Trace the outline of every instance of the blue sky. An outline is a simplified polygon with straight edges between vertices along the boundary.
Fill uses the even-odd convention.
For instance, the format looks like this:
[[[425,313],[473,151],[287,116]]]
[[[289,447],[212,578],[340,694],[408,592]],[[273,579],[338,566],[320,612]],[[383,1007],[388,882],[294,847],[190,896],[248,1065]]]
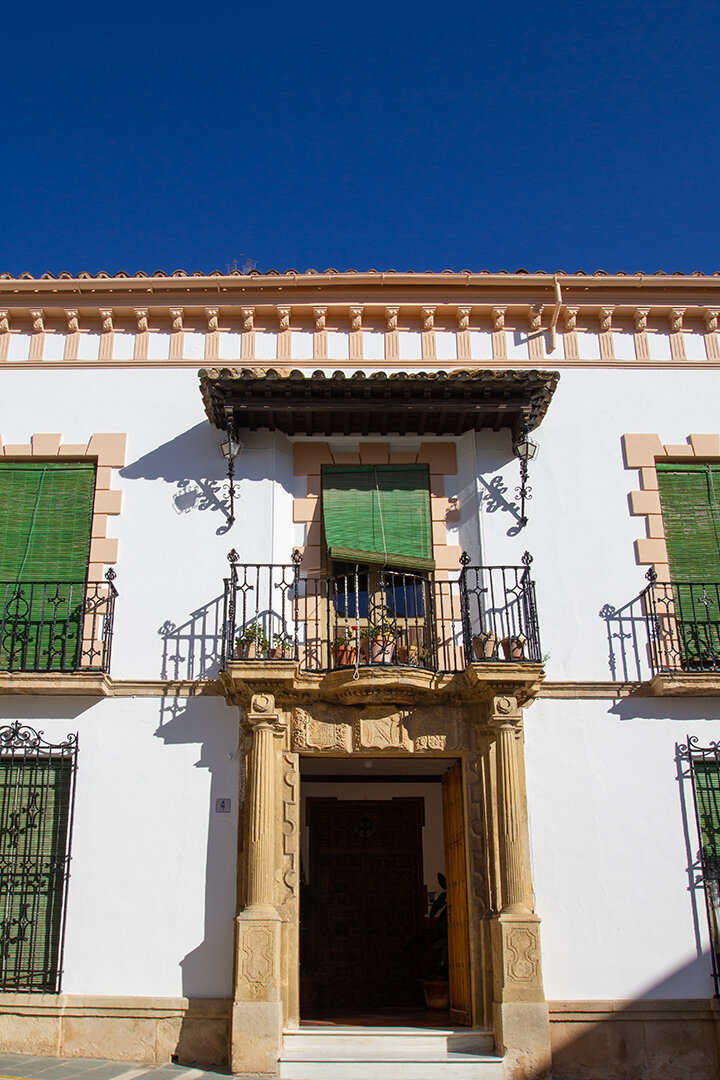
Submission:
[[[128,3],[112,7],[69,2],[18,12],[14,4],[4,15],[0,271],[222,270],[250,260],[259,269],[509,269],[712,272],[720,268],[718,4],[694,0],[461,3],[365,2],[353,7],[328,2]]]

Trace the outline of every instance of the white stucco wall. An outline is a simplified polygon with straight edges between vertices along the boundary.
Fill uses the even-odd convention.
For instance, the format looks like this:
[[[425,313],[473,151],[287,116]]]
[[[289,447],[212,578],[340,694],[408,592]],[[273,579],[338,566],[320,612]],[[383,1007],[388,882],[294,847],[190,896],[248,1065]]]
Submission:
[[[545,989],[548,999],[704,998],[713,995],[703,892],[690,886],[695,875],[688,870],[699,854],[690,787],[679,782],[675,753],[688,735],[697,735],[702,744],[719,735],[720,702],[709,699],[662,700],[625,698],[618,701],[538,699],[526,713],[526,758],[533,879],[541,930]]]
[[[70,994],[227,997],[231,989],[233,925],[235,903],[238,793],[238,713],[220,698],[182,699],[137,698],[94,699],[0,697],[0,725],[18,719],[44,731],[46,740],[56,743],[77,732],[79,741],[75,813],[68,904],[63,991]],[[215,813],[216,798],[231,798],[231,813]]]

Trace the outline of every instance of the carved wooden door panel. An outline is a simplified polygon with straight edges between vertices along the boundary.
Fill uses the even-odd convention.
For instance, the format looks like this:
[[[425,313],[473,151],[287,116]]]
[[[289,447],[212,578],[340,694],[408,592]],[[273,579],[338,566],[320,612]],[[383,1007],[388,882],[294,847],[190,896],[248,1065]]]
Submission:
[[[423,799],[396,799],[384,802],[308,799],[308,820],[310,831],[310,917],[312,924],[311,963],[323,980],[323,1007],[374,1008],[416,1005],[420,1002],[419,950],[416,946],[422,919],[422,849]]]
[[[457,762],[443,777],[443,813],[448,910],[448,932],[450,1011],[451,1022],[461,1025],[470,1025],[472,1017],[469,942],[469,926],[463,791],[461,762]]]

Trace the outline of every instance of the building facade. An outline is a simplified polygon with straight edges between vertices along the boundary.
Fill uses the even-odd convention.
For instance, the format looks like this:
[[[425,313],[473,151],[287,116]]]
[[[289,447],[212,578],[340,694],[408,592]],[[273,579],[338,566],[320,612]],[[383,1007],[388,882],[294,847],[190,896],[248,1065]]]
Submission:
[[[448,976],[447,1026],[505,1077],[716,1077],[719,1066],[717,913],[720,872],[720,471],[720,285],[716,276],[254,272],[228,275],[0,277],[0,1048],[10,1051],[209,1064],[291,1080],[308,1020],[423,1023],[422,980]]]

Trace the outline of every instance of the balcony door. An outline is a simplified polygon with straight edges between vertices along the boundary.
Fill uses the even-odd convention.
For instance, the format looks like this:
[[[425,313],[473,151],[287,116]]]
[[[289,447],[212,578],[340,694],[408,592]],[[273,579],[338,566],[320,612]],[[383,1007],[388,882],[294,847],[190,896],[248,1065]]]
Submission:
[[[86,463],[42,462],[0,462],[0,670],[72,670],[78,667],[81,651],[95,484],[95,465]]]

